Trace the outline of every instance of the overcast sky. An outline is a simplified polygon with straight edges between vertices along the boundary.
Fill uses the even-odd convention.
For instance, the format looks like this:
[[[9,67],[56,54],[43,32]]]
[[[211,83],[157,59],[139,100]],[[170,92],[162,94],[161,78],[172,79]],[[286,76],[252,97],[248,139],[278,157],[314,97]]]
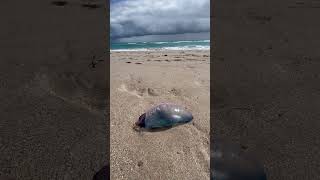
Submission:
[[[210,39],[210,0],[111,0],[110,13],[110,18],[111,32],[110,36],[112,41],[150,41],[183,40]]]

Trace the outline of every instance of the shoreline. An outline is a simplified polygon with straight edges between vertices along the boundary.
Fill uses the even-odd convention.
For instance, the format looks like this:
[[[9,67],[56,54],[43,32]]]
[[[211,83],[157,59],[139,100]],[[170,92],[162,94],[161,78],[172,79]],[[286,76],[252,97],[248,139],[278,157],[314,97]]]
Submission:
[[[206,49],[162,49],[158,48],[160,49],[133,49],[129,50],[131,49],[110,49],[110,52],[162,52],[167,51],[171,52],[171,51],[175,52],[186,51],[210,51],[210,48]]]

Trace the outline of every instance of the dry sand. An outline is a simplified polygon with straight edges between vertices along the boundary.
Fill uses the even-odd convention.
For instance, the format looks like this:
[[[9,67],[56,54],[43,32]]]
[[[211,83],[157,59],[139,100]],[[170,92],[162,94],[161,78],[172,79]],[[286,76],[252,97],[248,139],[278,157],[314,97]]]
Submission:
[[[111,95],[110,99],[111,127],[111,179],[130,179],[134,180],[143,179],[149,180],[158,179],[177,179],[181,180],[186,179],[209,179],[209,161],[210,99],[209,69],[210,65],[209,58],[209,51],[169,51],[147,52],[120,52],[112,51],[111,56]],[[145,110],[161,102],[171,102],[186,106],[194,114],[194,122],[176,127],[167,130],[156,132],[137,132],[133,130],[133,124]]]
[[[0,35],[0,45],[1,49],[0,60],[0,155],[0,176],[7,176],[20,179],[92,179],[95,172],[105,165],[108,158],[107,149],[108,136],[106,132],[107,124],[104,116],[106,96],[106,61],[100,61],[95,68],[89,67],[92,55],[102,56],[106,45],[106,31],[105,1],[94,1],[100,6],[94,10],[83,6],[87,1],[70,0],[65,6],[54,6],[50,0],[20,1],[13,0],[11,1],[2,1],[0,8],[0,18],[3,25]]]
[[[249,0],[236,3],[231,0],[215,1],[213,24],[215,35],[214,40],[216,45],[213,56],[214,67],[210,70],[213,75],[213,120],[211,125],[214,129],[215,136],[228,138],[240,143],[244,151],[256,156],[261,160],[265,167],[269,180],[293,180],[302,179],[315,180],[320,178],[319,152],[320,142],[320,113],[319,109],[320,105],[320,61],[319,40],[320,22],[314,19],[319,16],[319,2],[313,1],[261,1]]]

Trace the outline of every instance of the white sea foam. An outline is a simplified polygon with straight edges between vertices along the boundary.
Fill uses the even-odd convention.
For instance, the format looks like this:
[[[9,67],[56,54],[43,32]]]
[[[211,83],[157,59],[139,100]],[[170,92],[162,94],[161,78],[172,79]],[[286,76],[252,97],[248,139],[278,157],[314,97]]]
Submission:
[[[210,42],[210,40],[198,40],[194,41],[176,41],[171,43],[183,43],[196,42]]]
[[[171,43],[181,43],[192,42],[194,41],[176,41],[174,42]]]
[[[111,52],[116,51],[150,51],[150,49],[144,48],[135,48],[133,49],[113,49],[115,50],[111,49],[110,51],[113,51]]]
[[[188,46],[172,47],[165,47],[161,49],[165,50],[210,50],[210,46],[203,46],[197,45],[195,46]]]
[[[149,43],[158,44],[166,44],[170,42],[151,42]]]
[[[113,51],[165,51],[170,50],[168,51],[173,50],[210,50],[210,46],[203,46],[197,45],[195,46],[186,46],[174,47],[170,47],[154,48],[142,48],[126,49],[120,49],[110,50]]]

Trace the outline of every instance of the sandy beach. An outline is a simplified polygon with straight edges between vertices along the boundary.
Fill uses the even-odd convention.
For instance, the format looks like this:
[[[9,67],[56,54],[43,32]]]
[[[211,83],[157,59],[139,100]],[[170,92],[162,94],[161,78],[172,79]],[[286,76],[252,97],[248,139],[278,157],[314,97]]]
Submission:
[[[214,65],[211,71],[213,75],[212,93],[213,99],[213,120],[211,124],[215,137],[227,138],[242,145],[242,150],[257,157],[264,165],[268,180],[290,180],[303,179],[314,180],[319,179],[319,137],[320,133],[319,112],[320,103],[319,82],[320,57],[318,33],[320,29],[320,23],[313,18],[319,16],[319,3],[307,1],[270,1],[260,2],[252,0],[235,4],[234,1],[227,0],[225,1],[216,1],[212,19],[215,44],[213,58]]]
[[[209,83],[210,51],[147,51],[123,52],[111,51],[111,69],[110,116],[111,172],[111,179],[179,179],[209,179],[209,160],[210,100]],[[133,128],[134,123],[145,110],[161,102],[170,102],[182,105],[193,113],[194,119],[192,123],[187,124],[175,127],[167,130],[155,132],[136,132]]]
[[[0,39],[1,52],[0,57],[0,112],[1,116],[0,127],[0,176],[6,176],[19,179],[92,179],[95,173],[108,162],[108,146],[107,122],[104,113],[106,109],[106,61],[107,57],[104,53],[106,46],[106,29],[105,25],[107,21],[105,16],[104,1],[90,2],[97,4],[97,8],[89,8],[85,6],[88,1],[71,0],[64,3],[54,3],[48,0],[42,1],[23,2],[14,0],[1,2],[1,14],[0,18],[6,28],[1,28]],[[94,68],[90,67],[93,55],[102,59]]]

